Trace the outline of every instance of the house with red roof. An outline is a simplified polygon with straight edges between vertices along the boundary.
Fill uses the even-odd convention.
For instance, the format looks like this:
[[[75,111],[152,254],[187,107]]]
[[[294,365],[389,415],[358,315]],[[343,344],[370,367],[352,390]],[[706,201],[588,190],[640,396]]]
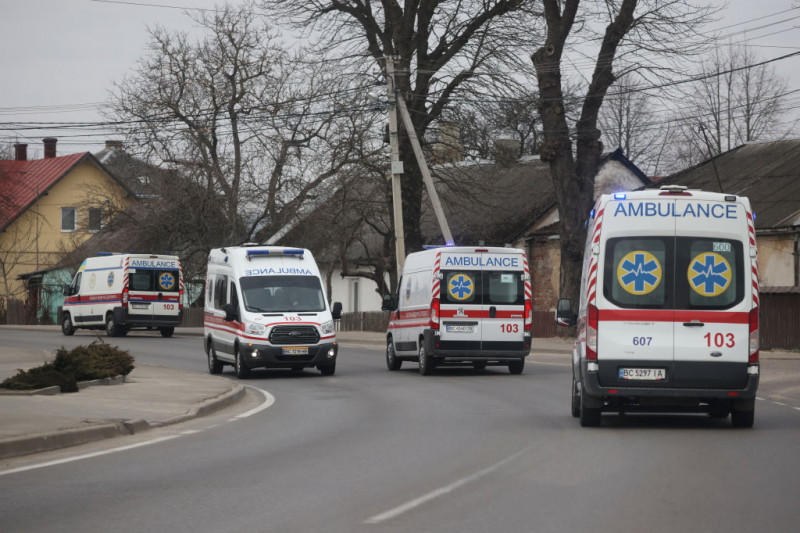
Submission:
[[[21,275],[29,279],[31,274],[45,271],[53,267],[66,255],[101,229],[108,216],[125,208],[133,202],[133,195],[129,188],[116,178],[90,152],[56,156],[56,138],[44,138],[44,159],[27,160],[27,144],[16,143],[14,160],[0,160],[0,312],[12,301],[25,301],[26,308],[37,309],[38,288],[23,284]]]

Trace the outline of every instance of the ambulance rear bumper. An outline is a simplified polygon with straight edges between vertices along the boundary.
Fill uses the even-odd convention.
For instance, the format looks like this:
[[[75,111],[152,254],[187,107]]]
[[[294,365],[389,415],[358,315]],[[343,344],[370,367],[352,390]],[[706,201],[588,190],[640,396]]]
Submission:
[[[117,324],[130,327],[153,327],[176,326],[181,325],[182,321],[183,309],[179,310],[178,315],[139,315],[130,313],[128,308],[120,307],[115,307],[113,311],[114,315],[114,319]]]
[[[425,330],[423,334],[426,353],[437,359],[452,361],[498,361],[507,362],[518,361],[525,358],[530,352],[531,338],[526,336],[522,342],[492,343],[466,343],[451,341],[443,341],[430,330]]]

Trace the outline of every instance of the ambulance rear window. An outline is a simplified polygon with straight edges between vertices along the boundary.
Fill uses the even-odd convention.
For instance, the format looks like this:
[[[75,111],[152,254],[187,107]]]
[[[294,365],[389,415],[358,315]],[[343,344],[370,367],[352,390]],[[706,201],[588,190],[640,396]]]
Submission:
[[[174,292],[179,292],[179,272],[174,270],[137,269],[129,271],[129,289],[133,291]]]
[[[443,271],[443,277],[440,294],[441,303],[461,305],[467,304],[482,305],[501,305],[524,304],[524,282],[521,276],[521,271],[459,271]]]
[[[677,239],[676,248],[677,252],[676,265],[676,307],[690,309],[723,309],[731,307],[742,300],[744,287],[743,264],[743,247],[741,241],[707,238],[683,237]]]
[[[604,296],[619,307],[636,308],[667,308],[671,302],[672,238],[662,237],[637,237],[627,238],[608,239],[604,275]]]

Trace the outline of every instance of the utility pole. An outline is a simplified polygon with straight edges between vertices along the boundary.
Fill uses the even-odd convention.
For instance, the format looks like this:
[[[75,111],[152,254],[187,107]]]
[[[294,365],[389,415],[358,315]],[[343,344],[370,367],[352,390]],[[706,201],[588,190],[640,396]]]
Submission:
[[[391,170],[393,213],[395,234],[395,247],[398,283],[402,272],[405,256],[404,232],[402,206],[401,176],[403,172],[403,164],[399,157],[399,145],[397,115],[397,99],[394,80],[394,56],[386,56],[387,95],[389,122],[389,139],[391,147]]]

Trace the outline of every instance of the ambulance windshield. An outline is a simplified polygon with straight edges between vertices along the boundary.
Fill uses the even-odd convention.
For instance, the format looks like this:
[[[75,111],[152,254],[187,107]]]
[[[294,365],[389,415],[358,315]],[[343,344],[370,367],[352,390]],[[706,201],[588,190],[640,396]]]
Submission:
[[[319,278],[312,276],[303,276],[287,275],[285,276],[249,276],[240,278],[240,286],[243,298],[245,309],[251,312],[320,312],[325,310],[325,301]]]

